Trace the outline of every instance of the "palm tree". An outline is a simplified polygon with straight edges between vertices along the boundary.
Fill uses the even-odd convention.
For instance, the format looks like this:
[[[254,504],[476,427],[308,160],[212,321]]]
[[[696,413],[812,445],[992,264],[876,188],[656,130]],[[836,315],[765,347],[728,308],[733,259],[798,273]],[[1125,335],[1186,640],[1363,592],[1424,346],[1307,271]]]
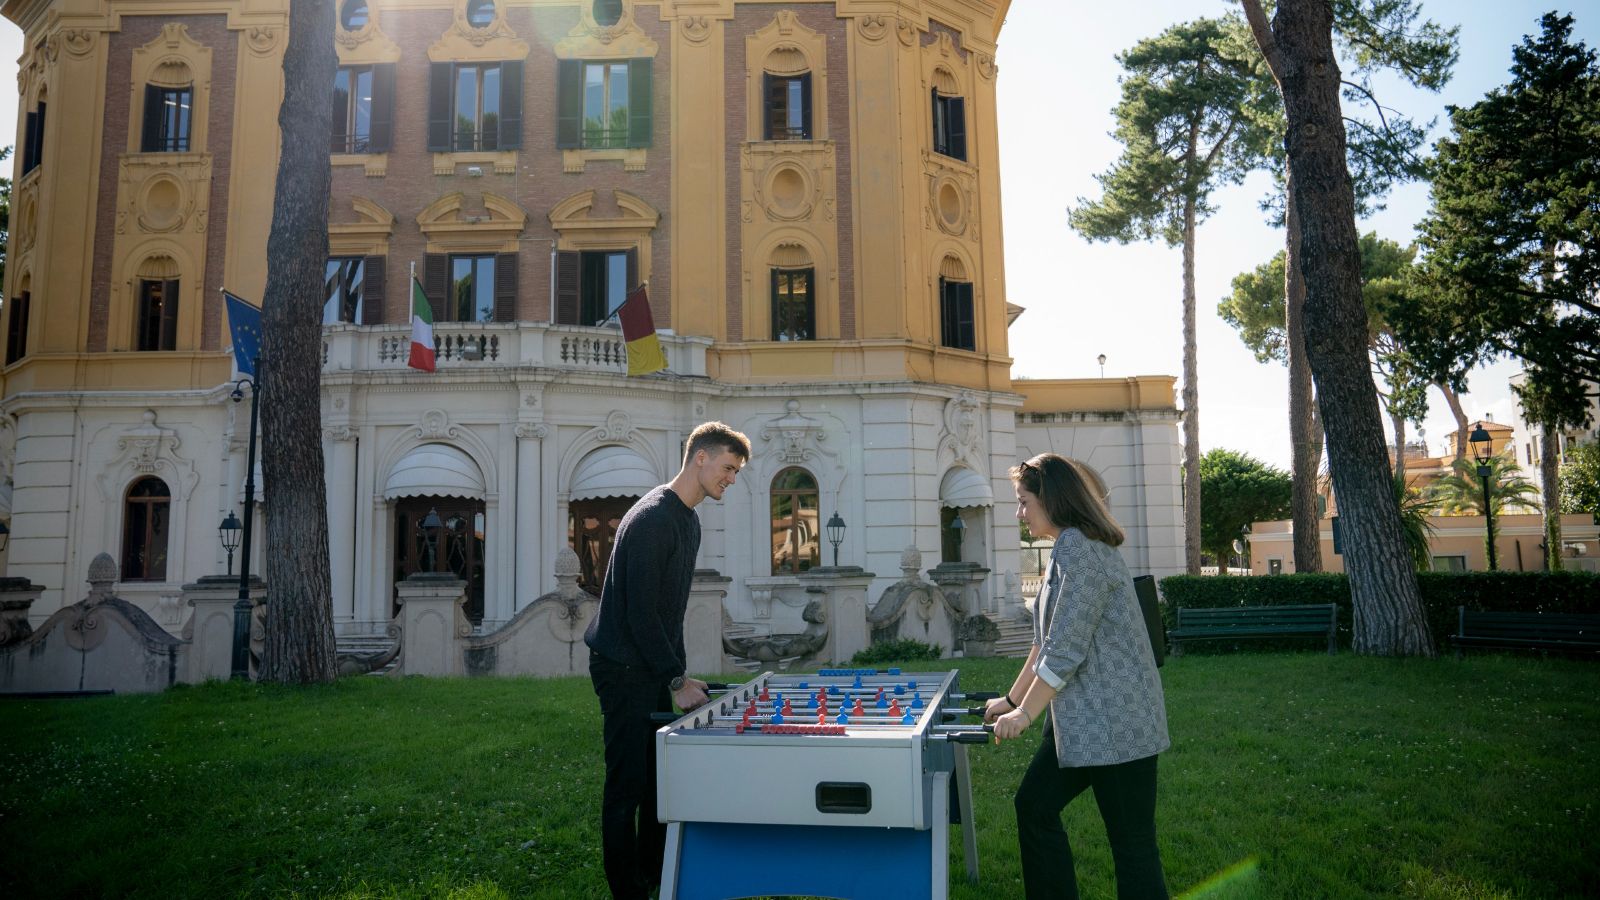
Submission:
[[[1439,479],[1431,487],[1428,497],[1444,514],[1486,514],[1483,480],[1478,474],[1476,461],[1466,458],[1458,458],[1451,464],[1452,474]],[[1510,455],[1500,454],[1489,458],[1486,464],[1490,470],[1488,478],[1489,508],[1497,518],[1509,511],[1532,511],[1538,509],[1539,488],[1525,478]],[[1486,533],[1486,549],[1495,541],[1498,531],[1491,516]]]
[[[1430,544],[1436,530],[1427,519],[1434,504],[1421,490],[1407,487],[1403,475],[1396,474],[1392,481],[1395,500],[1400,512],[1402,529],[1407,550],[1419,572],[1431,569],[1431,553]]]

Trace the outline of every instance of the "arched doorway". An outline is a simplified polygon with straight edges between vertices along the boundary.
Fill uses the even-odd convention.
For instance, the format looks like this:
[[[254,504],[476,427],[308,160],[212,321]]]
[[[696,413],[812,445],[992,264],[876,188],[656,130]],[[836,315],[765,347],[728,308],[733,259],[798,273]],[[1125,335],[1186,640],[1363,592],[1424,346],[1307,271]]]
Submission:
[[[483,501],[449,497],[407,497],[397,501],[395,507],[395,581],[397,585],[411,574],[424,572],[452,573],[467,583],[464,613],[474,626],[480,625],[484,616],[484,561],[485,507]],[[436,512],[440,524],[435,528],[423,527],[430,512]],[[399,607],[396,597],[390,615],[398,615]]]

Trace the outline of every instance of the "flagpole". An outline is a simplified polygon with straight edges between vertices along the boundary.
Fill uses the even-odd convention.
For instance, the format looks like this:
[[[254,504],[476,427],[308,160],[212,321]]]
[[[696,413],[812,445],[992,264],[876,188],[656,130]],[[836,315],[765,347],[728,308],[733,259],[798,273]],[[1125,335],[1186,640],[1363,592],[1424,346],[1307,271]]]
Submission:
[[[415,262],[413,259],[410,263],[409,281],[407,286],[408,306],[409,311],[407,324],[409,325],[415,314],[415,291],[413,286],[415,283]]]

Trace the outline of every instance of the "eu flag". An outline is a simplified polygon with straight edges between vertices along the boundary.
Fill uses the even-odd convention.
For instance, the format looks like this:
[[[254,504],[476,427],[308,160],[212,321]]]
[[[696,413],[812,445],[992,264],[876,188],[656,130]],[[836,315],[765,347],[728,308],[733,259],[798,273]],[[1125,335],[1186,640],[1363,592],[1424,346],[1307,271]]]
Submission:
[[[260,355],[262,327],[261,310],[224,289],[236,367],[240,375],[255,377],[255,364]]]

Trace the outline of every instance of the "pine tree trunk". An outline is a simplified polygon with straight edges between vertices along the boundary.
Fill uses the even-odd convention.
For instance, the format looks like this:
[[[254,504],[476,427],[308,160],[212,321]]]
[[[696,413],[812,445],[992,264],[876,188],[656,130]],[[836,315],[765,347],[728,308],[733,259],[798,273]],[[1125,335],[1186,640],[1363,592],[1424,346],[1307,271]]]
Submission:
[[[1299,245],[1301,234],[1299,215],[1292,188],[1293,175],[1291,170],[1287,175],[1288,191],[1286,201],[1286,313],[1285,330],[1289,372],[1289,420],[1292,448],[1291,464],[1294,572],[1321,572],[1322,568],[1317,482],[1319,473],[1322,438],[1320,417],[1316,413],[1311,373],[1305,354],[1303,319],[1305,288]]]
[[[1406,473],[1405,451],[1406,431],[1406,422],[1404,416],[1391,412],[1390,416],[1395,438],[1395,446],[1396,450],[1394,466],[1394,476],[1403,486]]]
[[[1544,540],[1546,569],[1552,571],[1563,570],[1561,554],[1561,519],[1559,465],[1559,428],[1551,422],[1542,423],[1543,437],[1541,441],[1540,469],[1545,535]]]
[[[284,61],[285,93],[279,117],[282,140],[267,255],[272,264],[263,302],[262,460],[266,511],[266,578],[269,588],[261,679],[284,683],[327,682],[336,678],[320,407],[321,313],[328,246],[327,229],[333,80],[336,70],[332,0],[297,0],[290,4],[290,25]]]
[[[1408,556],[1398,509],[1393,499],[1381,417],[1369,364],[1367,318],[1361,295],[1359,251],[1339,94],[1340,76],[1332,45],[1332,7],[1326,0],[1280,0],[1272,27],[1282,65],[1281,87],[1288,123],[1286,142],[1301,221],[1302,269],[1306,280],[1305,327],[1306,350],[1328,434],[1330,468],[1338,498],[1354,612],[1354,646],[1357,652],[1380,655],[1434,655],[1434,648],[1420,601],[1413,563]]]
[[[1443,395],[1457,424],[1457,432],[1456,451],[1453,458],[1460,460],[1466,454],[1469,435],[1469,423],[1456,392],[1443,382],[1436,382],[1435,385]]]
[[[1200,461],[1198,404],[1195,263],[1196,217],[1195,204],[1193,198],[1185,200],[1183,252],[1183,329],[1184,345],[1183,376],[1184,496],[1185,556],[1186,573],[1197,576],[1201,571],[1201,496],[1199,472]]]

